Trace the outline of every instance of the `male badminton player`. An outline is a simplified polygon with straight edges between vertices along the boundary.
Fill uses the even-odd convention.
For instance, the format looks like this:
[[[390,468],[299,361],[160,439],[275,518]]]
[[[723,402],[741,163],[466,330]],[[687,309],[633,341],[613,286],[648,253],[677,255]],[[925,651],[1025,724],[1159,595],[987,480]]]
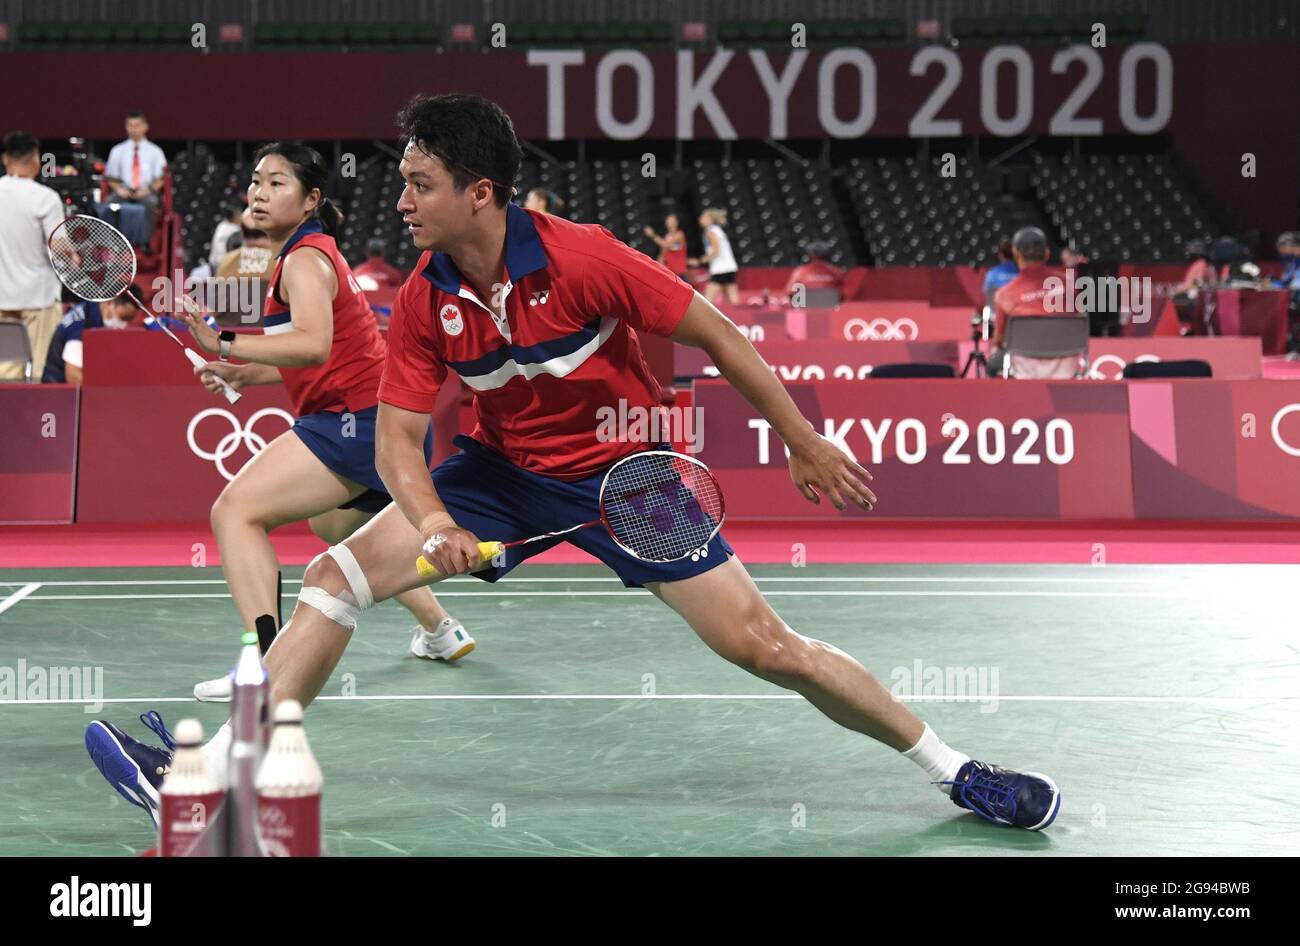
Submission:
[[[251,385],[285,383],[297,417],[293,427],[246,464],[216,500],[210,515],[231,594],[245,628],[253,628],[258,615],[279,615],[278,563],[267,532],[286,523],[307,519],[315,533],[327,542],[339,542],[391,501],[374,467],[374,430],[378,388],[385,349],[376,321],[333,237],[342,213],[323,195],[330,179],[328,167],[314,148],[273,142],[257,150],[247,199],[254,224],[267,233],[278,260],[267,289],[263,335],[216,331],[190,314],[186,319],[197,344],[221,358],[195,370],[215,392],[219,376],[237,389]],[[417,619],[410,648],[416,656],[453,661],[472,650],[475,642],[426,589],[416,589],[397,598]],[[231,678],[224,676],[195,687],[198,699],[229,700]]]
[[[705,349],[724,377],[752,402],[788,446],[793,484],[810,501],[873,507],[868,473],[815,431],[741,332],[715,308],[663,267],[613,238],[606,230],[520,209],[508,201],[522,155],[509,117],[495,103],[470,95],[443,95],[414,99],[398,116],[406,142],[400,169],[406,183],[398,205],[416,246],[425,252],[395,303],[380,399],[377,466],[396,503],[309,564],[296,610],[266,657],[275,702],[292,697],[306,704],[324,687],[365,607],[426,583],[411,565],[422,554],[444,575],[467,573],[494,582],[548,543],[518,546],[483,563],[478,541],[531,537],[597,518],[602,475],[616,462],[649,446],[598,438],[598,410],[626,398],[629,407],[657,408],[659,391],[631,328]],[[957,804],[995,822],[1033,830],[1048,826],[1060,808],[1058,787],[1045,776],[988,765],[949,747],[857,661],[837,647],[796,633],[770,606],[719,533],[697,554],[666,564],[652,564],[627,553],[604,528],[585,528],[564,537],[609,565],[628,586],[644,586],[672,608],[715,653],[765,680],[799,693],[832,720],[901,752]],[[449,369],[473,388],[478,427],[430,477],[420,448],[435,396]],[[134,741],[102,772],[128,797],[157,790],[148,767],[166,754]],[[227,723],[205,747],[210,764],[224,772],[231,734]]]

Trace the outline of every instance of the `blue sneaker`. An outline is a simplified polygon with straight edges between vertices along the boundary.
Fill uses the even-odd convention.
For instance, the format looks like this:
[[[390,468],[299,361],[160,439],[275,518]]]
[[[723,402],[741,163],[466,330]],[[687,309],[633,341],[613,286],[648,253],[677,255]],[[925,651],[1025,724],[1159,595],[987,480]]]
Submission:
[[[140,716],[141,722],[161,738],[166,748],[162,749],[142,743],[107,721],[95,720],[86,728],[85,745],[95,766],[111,785],[131,804],[143,808],[157,828],[156,812],[160,803],[158,791],[171,763],[175,741],[157,712],[151,711]]]
[[[970,810],[991,822],[1033,830],[1041,830],[1051,824],[1059,812],[1061,797],[1056,784],[1045,775],[1029,772],[1023,773],[971,760],[963,765],[953,781],[934,783],[952,786],[950,797],[957,806]]]

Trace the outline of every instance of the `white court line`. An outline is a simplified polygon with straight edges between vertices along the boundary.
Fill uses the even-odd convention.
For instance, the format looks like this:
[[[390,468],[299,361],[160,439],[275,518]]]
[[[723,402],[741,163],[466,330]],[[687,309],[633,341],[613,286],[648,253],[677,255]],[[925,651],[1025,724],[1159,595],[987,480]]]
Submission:
[[[1230,589],[1195,592],[1026,591],[794,591],[764,591],[764,597],[789,596],[830,597],[840,596],[855,597],[1060,597],[1178,599],[1220,597]],[[630,593],[649,594],[642,589],[626,589],[619,591],[516,591],[512,590],[488,591],[445,591],[438,589],[437,597],[530,597],[543,596],[576,597],[626,596]],[[226,593],[194,593],[190,594],[142,594],[38,595],[30,597],[29,601],[200,599],[224,599],[232,597]],[[297,598],[295,593],[285,592],[281,598]],[[1253,589],[1241,587],[1236,590],[1242,593]]]
[[[42,583],[30,582],[25,584],[19,589],[0,601],[0,613],[3,613],[23,599],[27,598],[42,586]]]
[[[316,701],[346,702],[367,701],[421,702],[432,701],[743,701],[804,700],[799,694],[464,694],[412,694],[395,695],[319,696]],[[1150,703],[1216,705],[1254,705],[1262,703],[1292,702],[1300,700],[1300,695],[1245,697],[1188,697],[1052,695],[1025,696],[949,697],[899,697],[901,702],[924,703],[1055,702],[1066,703]],[[57,699],[0,701],[0,706],[12,705],[188,703],[197,703],[192,697],[158,697],[154,698]]]

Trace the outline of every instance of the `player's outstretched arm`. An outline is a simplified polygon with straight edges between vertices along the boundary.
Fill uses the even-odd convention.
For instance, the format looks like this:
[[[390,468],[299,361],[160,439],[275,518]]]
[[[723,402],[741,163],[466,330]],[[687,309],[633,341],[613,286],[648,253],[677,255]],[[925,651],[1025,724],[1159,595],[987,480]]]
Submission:
[[[426,544],[424,556],[444,577],[472,571],[481,564],[477,536],[458,526],[441,501],[431,480],[425,460],[423,445],[430,421],[430,414],[409,411],[381,401],[378,412],[376,431],[376,468],[388,491],[409,522],[417,529]]]
[[[704,349],[721,373],[764,417],[789,448],[791,478],[809,502],[820,503],[820,493],[825,493],[836,508],[842,510],[849,501],[865,509],[872,509],[877,498],[867,485],[872,476],[831,442],[819,435],[798,409],[781,383],[750,342],[730,320],[697,292],[672,337],[673,341]]]
[[[281,383],[282,378],[277,367],[256,364],[236,365],[217,361],[195,366],[194,373],[209,391],[222,394],[221,386],[216,379],[220,378],[237,391],[250,386]]]
[[[328,359],[333,341],[333,302],[339,285],[332,262],[324,254],[312,247],[304,247],[288,256],[283,265],[279,286],[280,298],[291,305],[293,330],[271,335],[237,334],[230,351],[231,357],[237,360],[279,367],[308,367],[322,364]],[[219,350],[219,333],[188,309],[183,316],[195,341],[207,352],[214,353]]]

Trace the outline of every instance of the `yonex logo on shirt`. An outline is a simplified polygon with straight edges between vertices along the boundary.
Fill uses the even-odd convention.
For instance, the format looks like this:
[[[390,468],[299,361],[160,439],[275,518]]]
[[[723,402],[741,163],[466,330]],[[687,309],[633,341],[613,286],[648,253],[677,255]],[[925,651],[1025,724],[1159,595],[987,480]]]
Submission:
[[[529,306],[544,305],[548,302],[549,296],[549,290],[543,290],[532,293]]]

